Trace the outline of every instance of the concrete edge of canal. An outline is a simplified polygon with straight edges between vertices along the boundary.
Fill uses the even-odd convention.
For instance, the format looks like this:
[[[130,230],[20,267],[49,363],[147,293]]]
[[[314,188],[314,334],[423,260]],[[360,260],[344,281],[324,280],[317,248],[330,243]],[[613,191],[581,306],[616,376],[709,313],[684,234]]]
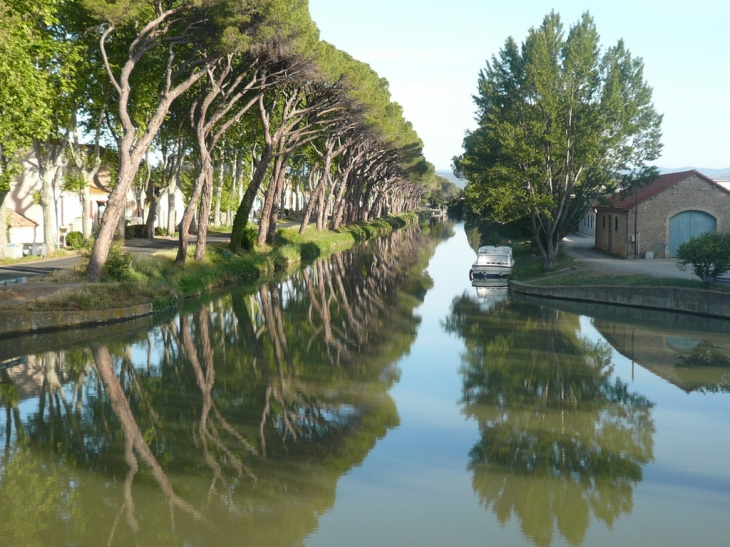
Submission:
[[[0,323],[0,338],[5,338],[11,336],[89,327],[121,322],[142,317],[153,315],[153,305],[148,303],[135,306],[107,310],[89,311],[26,312],[18,311],[5,315]]]
[[[510,282],[510,292],[555,299],[600,303],[694,314],[713,317],[730,318],[730,293],[723,293],[712,291],[672,287],[610,286],[581,286],[577,287],[557,286],[540,286],[517,282]]]

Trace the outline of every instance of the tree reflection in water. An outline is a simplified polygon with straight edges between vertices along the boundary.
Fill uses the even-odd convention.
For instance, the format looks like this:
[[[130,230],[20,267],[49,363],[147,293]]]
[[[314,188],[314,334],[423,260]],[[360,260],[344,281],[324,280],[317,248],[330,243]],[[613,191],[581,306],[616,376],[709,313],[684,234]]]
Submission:
[[[193,304],[182,310],[176,319],[119,341],[104,341],[90,347],[27,357],[28,364],[1,372],[1,395],[5,413],[0,474],[0,499],[6,508],[17,507],[17,518],[0,520],[0,538],[11,538],[10,545],[204,545],[239,544],[268,546],[300,544],[317,526],[318,517],[333,506],[337,481],[342,474],[362,462],[375,443],[400,421],[388,391],[399,376],[396,362],[412,345],[420,319],[413,312],[432,283],[423,270],[438,241],[416,230],[403,230],[327,260],[321,260],[283,282],[265,285],[252,294],[239,291]],[[17,411],[21,384],[25,400],[38,406],[24,417]],[[38,499],[37,511],[19,510]],[[19,493],[21,482],[29,492]]]
[[[477,302],[465,295],[454,300],[450,316],[444,322],[445,329],[460,336],[464,341],[466,349],[460,371],[463,377],[463,413],[478,421],[481,439],[471,450],[469,467],[473,474],[473,486],[483,506],[491,510],[503,526],[513,515],[519,520],[523,534],[537,545],[550,546],[556,529],[572,545],[582,544],[592,516],[611,527],[618,516],[632,511],[633,485],[642,480],[642,466],[652,460],[653,438],[652,403],[639,394],[629,392],[627,384],[613,379],[609,345],[594,344],[578,336],[578,317],[551,309],[511,302],[490,312],[483,311]]]

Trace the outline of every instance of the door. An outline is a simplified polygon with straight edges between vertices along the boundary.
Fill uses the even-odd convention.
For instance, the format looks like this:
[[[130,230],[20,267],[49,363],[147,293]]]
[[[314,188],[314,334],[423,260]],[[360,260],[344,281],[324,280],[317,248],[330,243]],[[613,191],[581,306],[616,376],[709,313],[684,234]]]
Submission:
[[[707,232],[715,232],[717,223],[716,219],[712,216],[706,213],[699,211],[686,211],[676,215],[670,219],[669,248],[669,256],[674,257],[679,246],[693,238]]]

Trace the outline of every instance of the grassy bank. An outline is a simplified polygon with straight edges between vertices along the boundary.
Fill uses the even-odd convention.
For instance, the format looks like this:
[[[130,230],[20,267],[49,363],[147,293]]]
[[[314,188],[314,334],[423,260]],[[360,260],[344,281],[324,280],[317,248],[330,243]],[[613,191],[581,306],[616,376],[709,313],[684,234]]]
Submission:
[[[664,277],[657,277],[645,274],[624,274],[605,271],[589,270],[573,270],[557,272],[551,276],[544,276],[527,281],[533,284],[543,286],[619,286],[674,287],[707,290],[715,290],[723,292],[730,292],[730,284],[722,283],[707,284],[699,280]]]
[[[158,252],[153,255],[136,258],[118,250],[111,253],[108,262],[109,276],[117,279],[98,283],[87,283],[83,277],[84,260],[77,269],[64,271],[53,278],[62,288],[50,295],[20,303],[16,307],[31,311],[77,311],[110,309],[152,302],[155,311],[175,306],[181,299],[202,294],[227,286],[265,282],[301,264],[351,247],[357,243],[387,234],[395,230],[418,222],[417,214],[409,213],[343,227],[336,231],[319,231],[311,225],[301,236],[297,229],[286,229],[278,231],[274,246],[254,249],[239,255],[230,253],[225,245],[208,245],[204,262],[193,261],[194,246],[190,250],[190,256],[185,268],[175,265],[175,251]]]

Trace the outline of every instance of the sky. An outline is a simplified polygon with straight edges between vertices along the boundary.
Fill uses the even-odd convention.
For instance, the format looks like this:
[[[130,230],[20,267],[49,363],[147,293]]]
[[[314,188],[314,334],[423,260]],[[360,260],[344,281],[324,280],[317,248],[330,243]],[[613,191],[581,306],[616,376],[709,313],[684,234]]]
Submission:
[[[424,156],[440,170],[450,169],[452,156],[460,154],[464,131],[475,128],[473,96],[475,92],[478,73],[503,46],[509,35],[522,44],[530,27],[537,27],[552,9],[560,14],[566,31],[587,10],[593,16],[604,49],[614,45],[621,37],[633,55],[644,59],[645,79],[652,88],[655,108],[663,116],[663,152],[656,165],[673,169],[688,166],[730,170],[730,0],[552,0],[371,0],[355,2],[351,0],[309,0],[312,17],[319,27],[322,38],[370,66],[389,81],[392,98],[403,106],[405,116],[412,124],[424,143]]]

